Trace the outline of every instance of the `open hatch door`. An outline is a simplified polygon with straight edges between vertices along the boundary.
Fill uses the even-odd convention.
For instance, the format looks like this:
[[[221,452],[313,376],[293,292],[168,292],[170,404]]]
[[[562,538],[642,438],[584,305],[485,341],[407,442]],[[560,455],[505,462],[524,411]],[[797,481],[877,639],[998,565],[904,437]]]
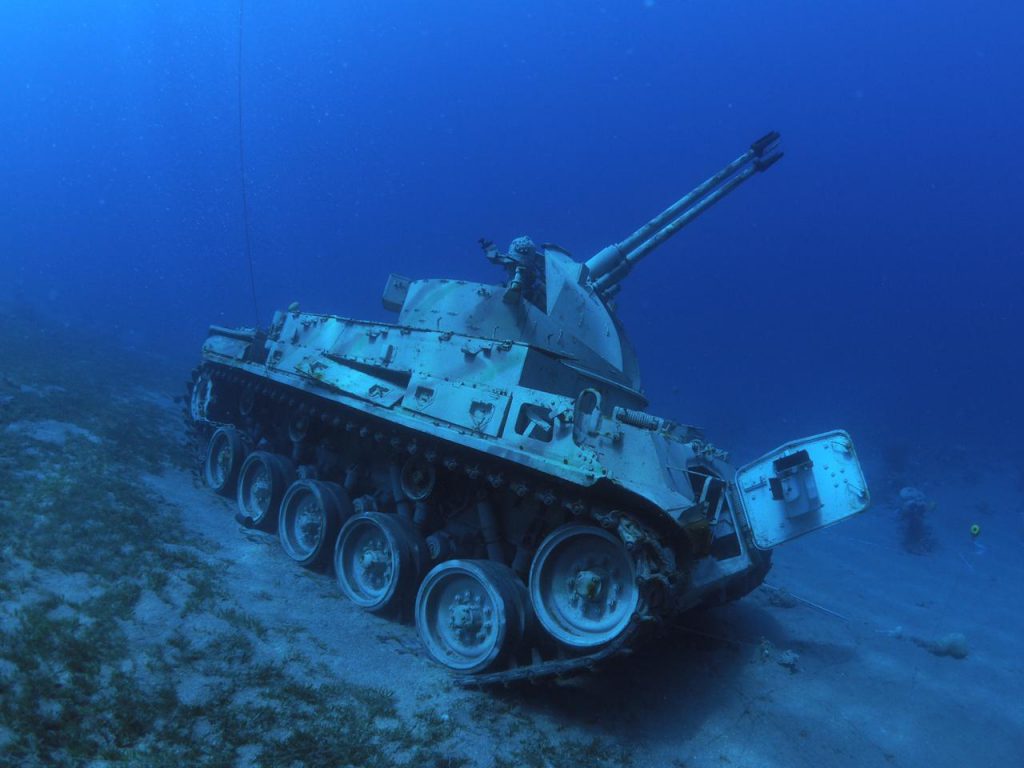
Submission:
[[[736,476],[736,483],[743,508],[752,531],[755,547],[766,550],[804,534],[836,523],[866,509],[870,500],[866,482],[850,437],[845,431],[836,430],[788,443],[738,470]]]

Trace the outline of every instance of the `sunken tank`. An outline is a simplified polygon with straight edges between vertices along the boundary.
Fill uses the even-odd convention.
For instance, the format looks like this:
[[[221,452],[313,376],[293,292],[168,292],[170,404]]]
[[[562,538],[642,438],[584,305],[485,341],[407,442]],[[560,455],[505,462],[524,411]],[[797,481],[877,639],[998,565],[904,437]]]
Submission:
[[[684,611],[740,598],[764,581],[775,545],[865,510],[870,496],[849,435],[838,430],[791,442],[737,470],[701,430],[649,413],[640,385],[637,359],[611,302],[623,279],[637,262],[735,188],[781,158],[773,132],[633,234],[580,264],[559,246],[517,238],[506,253],[482,240],[486,256],[506,273],[501,284],[389,276],[382,301],[398,322],[374,322],[300,311],[296,304],[276,314],[269,329],[211,327],[189,390],[186,421],[202,453],[202,473],[211,490],[237,499],[241,524],[277,535],[284,552],[301,566],[332,573],[343,595],[366,610],[413,622],[430,657],[475,683],[568,674],[638,645]]]

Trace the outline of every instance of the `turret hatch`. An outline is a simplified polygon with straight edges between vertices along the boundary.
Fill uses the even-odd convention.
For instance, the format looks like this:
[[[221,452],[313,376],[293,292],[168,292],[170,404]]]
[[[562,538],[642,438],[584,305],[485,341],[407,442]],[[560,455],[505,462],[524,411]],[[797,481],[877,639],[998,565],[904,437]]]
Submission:
[[[757,547],[766,550],[804,534],[833,524],[865,510],[869,504],[869,491],[850,437],[845,431],[836,430],[788,443],[738,470],[736,480],[739,496]]]

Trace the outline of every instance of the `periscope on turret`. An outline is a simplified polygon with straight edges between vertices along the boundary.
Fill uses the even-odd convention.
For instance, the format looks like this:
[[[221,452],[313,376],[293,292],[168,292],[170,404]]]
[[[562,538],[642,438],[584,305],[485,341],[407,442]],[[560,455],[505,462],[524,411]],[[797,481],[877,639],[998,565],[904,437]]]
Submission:
[[[484,255],[506,273],[501,284],[389,276],[382,302],[398,319],[385,323],[301,311],[296,304],[276,314],[268,330],[212,327],[189,389],[187,421],[210,489],[236,499],[240,523],[278,536],[284,552],[301,566],[330,573],[344,595],[366,610],[415,623],[427,655],[472,683],[487,683],[559,675],[585,669],[645,641],[687,610],[737,599],[761,584],[770,566],[773,547],[866,510],[870,495],[851,440],[841,429],[792,441],[739,469],[697,429],[648,412],[635,353],[610,300],[634,265],[729,193],[782,158],[774,131],[635,232],[580,263],[561,247],[518,237],[505,252],[483,240]]]

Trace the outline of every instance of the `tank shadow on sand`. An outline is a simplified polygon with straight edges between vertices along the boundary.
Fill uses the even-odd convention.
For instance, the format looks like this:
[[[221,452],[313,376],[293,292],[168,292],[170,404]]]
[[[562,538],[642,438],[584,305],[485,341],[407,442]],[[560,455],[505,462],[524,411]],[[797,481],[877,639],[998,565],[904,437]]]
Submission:
[[[738,605],[718,610],[695,612],[684,617],[670,632],[632,654],[615,659],[595,672],[556,683],[536,686],[523,685],[495,695],[515,699],[527,710],[627,742],[639,732],[672,732],[673,738],[687,740],[698,733],[706,717],[718,708],[729,706],[747,666],[759,659],[759,639],[764,636],[781,637],[786,633],[765,610],[749,605]]]
[[[755,764],[772,756],[783,764],[806,764],[808,759],[837,764],[894,765],[896,757],[888,747],[857,728],[856,722],[837,715],[834,703],[821,699],[822,691],[838,684],[830,668],[862,664],[858,643],[831,642],[796,629],[800,622],[776,615],[776,609],[758,603],[757,592],[747,600],[718,609],[687,614],[674,630],[632,655],[615,660],[599,671],[556,684],[512,689],[494,694],[519,705],[529,716],[579,730],[640,757],[651,764],[679,766],[731,763]]]

